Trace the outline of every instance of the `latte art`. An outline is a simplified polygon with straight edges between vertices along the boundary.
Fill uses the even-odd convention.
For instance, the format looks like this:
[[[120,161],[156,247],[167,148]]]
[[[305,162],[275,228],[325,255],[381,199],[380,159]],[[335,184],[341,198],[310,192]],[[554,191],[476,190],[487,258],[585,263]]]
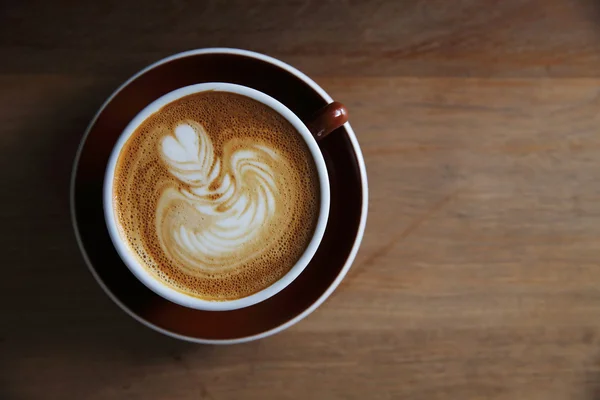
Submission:
[[[141,124],[124,146],[118,160],[114,180],[114,207],[121,235],[142,264],[157,278],[167,285],[186,294],[209,300],[228,300],[244,297],[266,288],[286,274],[304,252],[313,234],[318,216],[319,192],[317,171],[307,146],[300,135],[287,120],[265,105],[244,96],[222,92],[204,92],[187,96],[165,106]]]
[[[221,160],[215,156],[212,141],[200,124],[193,121],[187,121],[175,128],[174,136],[166,136],[161,143],[162,158],[168,166],[170,174],[190,186],[184,189],[170,188],[163,193],[159,201],[157,210],[156,227],[163,251],[178,259],[189,267],[203,269],[207,271],[234,268],[252,258],[257,256],[260,250],[249,246],[263,235],[276,211],[276,200],[279,195],[275,174],[270,165],[286,163],[275,150],[251,142],[230,152],[225,152],[228,158]],[[178,209],[177,204],[195,209],[204,223],[194,225],[194,220],[177,218]]]

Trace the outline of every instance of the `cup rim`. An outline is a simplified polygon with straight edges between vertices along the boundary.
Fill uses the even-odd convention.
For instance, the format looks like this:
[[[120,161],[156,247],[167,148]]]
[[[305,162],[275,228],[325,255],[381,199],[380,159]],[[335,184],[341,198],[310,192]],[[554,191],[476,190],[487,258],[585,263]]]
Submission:
[[[265,338],[286,330],[311,314],[329,298],[345,277],[354,261],[363,238],[367,220],[368,202],[368,184],[365,161],[357,139],[350,123],[343,124],[356,157],[361,186],[362,201],[358,226],[356,235],[350,251],[340,271],[336,277],[317,299],[297,315],[274,327],[259,333],[230,339],[212,339],[196,337],[178,333],[162,327],[148,320],[133,310],[114,294],[110,287],[104,282],[92,261],[85,247],[79,227],[75,202],[77,175],[82,154],[89,135],[104,111],[122,91],[132,83],[150,71],[165,64],[189,57],[208,55],[228,55],[248,57],[273,65],[290,74],[303,82],[326,102],[333,102],[332,97],[312,79],[298,69],[276,58],[260,53],[242,49],[217,47],[188,50],[158,60],[138,71],[114,90],[98,109],[92,118],[84,133],[74,158],[70,184],[70,206],[71,220],[76,240],[84,261],[95,280],[110,299],[129,316],[141,324],[157,332],[176,339],[199,344],[226,345],[244,343]]]
[[[330,192],[328,174],[324,159],[316,140],[301,119],[282,103],[270,96],[255,89],[241,85],[223,82],[206,82],[186,86],[176,89],[154,100],[137,114],[127,125],[113,146],[106,168],[103,185],[103,205],[105,221],[113,245],[122,260],[135,277],[151,290],[165,299],[186,307],[207,311],[228,311],[248,307],[268,299],[283,290],[299,276],[310,262],[315,254],[324,235],[329,213],[330,201]],[[270,285],[251,295],[232,300],[213,301],[195,297],[177,290],[163,283],[142,265],[129,248],[118,226],[114,208],[114,176],[118,160],[124,146],[138,127],[152,115],[167,105],[186,96],[208,91],[234,93],[248,97],[264,104],[286,119],[299,133],[308,147],[317,169],[320,191],[320,203],[316,226],[310,241],[300,257],[287,273]]]

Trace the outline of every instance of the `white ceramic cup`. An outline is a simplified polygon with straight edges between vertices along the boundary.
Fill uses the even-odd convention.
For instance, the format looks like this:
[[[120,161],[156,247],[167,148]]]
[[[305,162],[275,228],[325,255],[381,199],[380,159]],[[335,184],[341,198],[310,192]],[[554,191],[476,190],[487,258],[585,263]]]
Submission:
[[[330,191],[328,175],[324,159],[315,139],[307,127],[291,110],[275,99],[257,90],[236,84],[215,82],[192,85],[181,88],[164,95],[143,109],[127,126],[115,144],[109,159],[104,179],[103,196],[104,213],[107,227],[114,246],[124,263],[139,280],[150,289],[166,299],[183,306],[201,310],[214,311],[232,310],[247,307],[268,299],[282,290],[301,274],[314,255],[324,235],[330,207]],[[268,287],[249,296],[233,300],[219,301],[206,300],[185,294],[170,287],[158,280],[142,263],[133,253],[119,231],[113,205],[114,177],[117,161],[123,147],[134,131],[150,116],[166,105],[185,96],[205,91],[219,91],[240,94],[265,104],[289,121],[302,137],[306,143],[314,160],[318,174],[321,202],[316,227],[312,238],[304,252],[294,266],[280,279]]]

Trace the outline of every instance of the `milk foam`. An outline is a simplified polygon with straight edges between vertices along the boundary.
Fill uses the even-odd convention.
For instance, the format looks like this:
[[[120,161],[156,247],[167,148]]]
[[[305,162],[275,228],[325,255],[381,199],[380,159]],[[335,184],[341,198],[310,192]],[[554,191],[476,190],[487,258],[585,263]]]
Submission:
[[[175,128],[174,135],[163,138],[160,148],[162,159],[168,167],[170,173],[189,187],[185,189],[173,189],[165,191],[159,200],[156,219],[156,227],[163,251],[168,252],[190,266],[206,270],[222,268],[224,264],[234,267],[257,255],[244,245],[252,242],[264,234],[263,229],[273,217],[276,209],[277,188],[275,175],[269,164],[286,163],[276,152],[264,146],[253,144],[235,149],[227,158],[222,160],[215,156],[212,142],[200,123],[187,121]],[[206,223],[201,226],[195,225],[189,220],[170,218],[169,212],[173,212],[173,201],[183,201],[202,215]]]

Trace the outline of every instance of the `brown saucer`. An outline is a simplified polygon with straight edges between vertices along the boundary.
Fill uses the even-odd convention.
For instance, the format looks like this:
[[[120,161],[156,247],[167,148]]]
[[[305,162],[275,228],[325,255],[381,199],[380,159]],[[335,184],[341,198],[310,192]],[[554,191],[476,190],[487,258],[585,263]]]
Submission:
[[[112,245],[104,220],[102,204],[102,190],[105,168],[114,143],[130,120],[147,105],[164,94],[180,87],[203,82],[227,82],[240,84],[259,90],[279,100],[304,120],[317,110],[332,100],[317,84],[295,69],[277,60],[260,54],[234,49],[204,49],[179,54],[160,61],[137,74],[123,85],[107,100],[89,126],[80,146],[74,165],[71,190],[71,209],[74,227],[82,253],[91,271],[108,295],[131,316],[148,326],[161,332],[182,339],[204,343],[234,343],[256,339],[276,333],[299,321],[319,306],[335,289],[347,272],[355,256],[363,236],[367,210],[367,185],[365,167],[361,152],[349,123],[319,142],[327,165],[331,188],[331,210],[325,234],[317,253],[301,275],[283,291],[266,301],[244,309],[222,312],[200,311],[179,306],[164,299],[148,289],[134,277],[121,260]]]

